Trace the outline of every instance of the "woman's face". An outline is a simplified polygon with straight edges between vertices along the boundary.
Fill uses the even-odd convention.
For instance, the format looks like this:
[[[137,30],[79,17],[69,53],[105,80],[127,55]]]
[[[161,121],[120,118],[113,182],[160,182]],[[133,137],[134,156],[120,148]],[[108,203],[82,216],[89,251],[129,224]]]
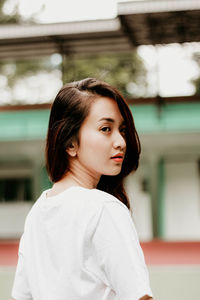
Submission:
[[[90,112],[80,128],[79,135],[79,145],[77,149],[77,154],[76,158],[83,168],[93,176],[99,177],[102,175],[116,175],[120,173],[126,149],[125,133],[126,129],[124,121],[117,104],[113,99],[105,97],[97,97],[91,105]]]

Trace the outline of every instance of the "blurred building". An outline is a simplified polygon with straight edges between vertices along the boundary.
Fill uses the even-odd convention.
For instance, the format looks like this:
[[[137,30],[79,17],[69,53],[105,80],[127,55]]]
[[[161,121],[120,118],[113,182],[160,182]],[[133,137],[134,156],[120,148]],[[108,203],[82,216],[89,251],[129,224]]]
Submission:
[[[128,177],[126,184],[133,211],[133,218],[135,222],[149,268],[152,287],[156,297],[160,295],[162,300],[168,299],[164,295],[170,295],[170,299],[175,299],[182,287],[185,286],[184,295],[186,300],[191,288],[193,295],[198,295],[198,281],[200,277],[200,270],[198,266],[200,262],[200,231],[199,200],[200,192],[199,188],[200,128],[199,116],[200,106],[199,98],[194,97],[168,98],[162,99],[162,103],[158,103],[158,99],[146,99],[141,105],[141,99],[129,101],[130,107],[134,116],[135,122],[142,144],[142,154],[140,166],[136,173]],[[1,293],[7,295],[11,288],[17,257],[18,240],[23,231],[25,217],[36,199],[43,190],[49,188],[50,184],[44,166],[44,147],[50,109],[50,105],[31,105],[16,107],[1,107],[0,112],[0,244],[0,281]],[[163,288],[168,288],[168,292],[164,293]]]
[[[200,123],[199,119],[200,105],[200,98],[194,97],[185,97],[129,100],[129,104],[133,114],[142,145],[142,153],[140,167],[136,173],[129,176],[126,182],[131,201],[133,212],[133,216],[137,225],[140,238],[143,242],[155,238],[160,238],[166,240],[200,240],[200,231],[199,202],[200,192],[199,188],[200,172]],[[48,123],[50,104],[45,105],[35,105],[4,107],[0,108],[0,161],[0,238],[19,238],[23,230],[24,218],[33,203],[44,189],[48,188],[50,184],[45,170],[44,153],[44,146]]]
[[[153,99],[131,99],[129,103],[142,144],[142,154],[140,166],[136,173],[129,176],[126,182],[127,190],[130,197],[133,211],[133,216],[148,264],[153,265],[179,264],[200,265],[200,151],[200,98],[195,96],[187,97],[161,98],[159,96]],[[0,28],[0,59],[28,57],[35,55],[49,55],[58,51],[64,56],[72,53],[76,56],[88,53],[98,53],[124,51],[130,51],[134,47],[142,44],[146,45],[163,43],[200,41],[199,23],[200,9],[200,3],[196,0],[157,0],[153,1],[136,1],[120,3],[118,17],[111,20],[106,20],[22,26],[11,25]],[[25,217],[34,202],[43,190],[49,188],[50,184],[44,166],[44,147],[50,109],[50,105],[37,105],[0,107],[0,265],[13,267],[16,262],[16,251],[19,238],[23,231]],[[178,287],[184,290],[184,286],[192,278],[190,297],[199,297],[196,283],[200,277],[200,271],[199,267],[188,269],[177,269],[177,276],[173,277]],[[172,290],[164,297],[162,293],[162,288],[158,291],[157,282],[164,288],[170,280],[170,269],[156,269],[152,268],[150,273],[157,295],[162,295],[161,300],[169,299],[168,295],[174,295]],[[0,269],[0,286],[2,280],[4,286],[6,281],[5,276],[13,276],[13,269],[6,269],[3,276]],[[184,300],[189,293],[187,288],[183,294],[179,293],[179,297]],[[173,300],[177,298],[169,296]]]

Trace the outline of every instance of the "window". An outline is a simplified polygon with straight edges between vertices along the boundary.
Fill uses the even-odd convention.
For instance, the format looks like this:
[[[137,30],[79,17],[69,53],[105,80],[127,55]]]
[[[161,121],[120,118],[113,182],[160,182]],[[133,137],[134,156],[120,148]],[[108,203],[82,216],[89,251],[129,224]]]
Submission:
[[[25,201],[32,201],[32,193],[33,195],[32,188],[32,182],[31,178],[4,178],[6,179],[1,178],[0,181],[0,202],[6,202]]]

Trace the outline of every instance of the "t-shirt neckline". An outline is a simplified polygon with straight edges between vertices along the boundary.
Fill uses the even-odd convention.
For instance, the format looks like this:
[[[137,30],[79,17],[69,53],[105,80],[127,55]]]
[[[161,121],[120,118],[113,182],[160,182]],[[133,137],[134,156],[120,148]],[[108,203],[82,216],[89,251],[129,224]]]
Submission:
[[[76,185],[72,186],[71,186],[67,188],[61,192],[53,196],[47,196],[47,193],[52,189],[50,188],[44,191],[45,198],[48,200],[54,199],[58,198],[67,192],[72,190],[75,189],[79,189],[90,190],[94,190],[96,189],[91,189],[80,186],[74,186]]]

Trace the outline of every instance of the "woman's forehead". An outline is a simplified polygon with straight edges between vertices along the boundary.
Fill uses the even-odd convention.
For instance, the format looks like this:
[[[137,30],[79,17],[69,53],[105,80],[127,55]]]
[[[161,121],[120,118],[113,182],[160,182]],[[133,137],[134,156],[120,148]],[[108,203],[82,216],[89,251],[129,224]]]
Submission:
[[[89,115],[88,117],[96,120],[97,121],[108,119],[116,120],[120,122],[124,121],[120,111],[117,103],[114,99],[106,97],[99,97],[95,99],[91,106]]]

